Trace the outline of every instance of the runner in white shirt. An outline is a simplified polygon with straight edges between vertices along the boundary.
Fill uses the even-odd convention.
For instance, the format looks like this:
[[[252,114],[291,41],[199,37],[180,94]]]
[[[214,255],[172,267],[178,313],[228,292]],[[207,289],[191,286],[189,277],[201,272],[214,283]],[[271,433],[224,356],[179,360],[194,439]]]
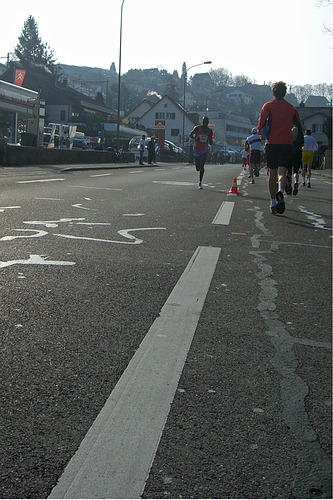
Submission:
[[[262,142],[260,137],[258,134],[257,128],[252,128],[252,134],[245,140],[249,145],[250,149],[249,168],[250,177],[251,179],[251,183],[254,184],[253,172],[257,178],[259,175],[259,167],[261,163],[261,155],[263,148]]]

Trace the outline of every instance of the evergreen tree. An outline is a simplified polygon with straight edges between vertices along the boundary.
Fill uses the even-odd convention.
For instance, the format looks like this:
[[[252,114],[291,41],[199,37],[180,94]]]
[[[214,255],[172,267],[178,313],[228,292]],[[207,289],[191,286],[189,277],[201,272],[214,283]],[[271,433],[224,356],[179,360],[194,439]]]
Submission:
[[[52,73],[56,72],[55,62],[53,52],[49,50],[47,44],[42,42],[41,38],[39,37],[38,26],[34,18],[30,15],[26,20],[21,34],[18,38],[18,43],[15,49],[15,53],[21,62],[27,62],[33,65],[45,65]]]
[[[96,103],[103,105],[105,105],[104,99],[103,95],[101,91],[98,91],[96,94],[95,99]]]

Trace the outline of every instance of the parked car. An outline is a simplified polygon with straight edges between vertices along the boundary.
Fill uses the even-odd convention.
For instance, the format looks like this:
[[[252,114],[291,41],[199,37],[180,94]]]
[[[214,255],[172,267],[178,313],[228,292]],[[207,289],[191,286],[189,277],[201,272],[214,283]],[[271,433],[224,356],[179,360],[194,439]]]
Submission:
[[[172,142],[168,140],[165,140],[164,146],[165,152],[164,150],[164,154],[175,155],[183,155],[184,152],[183,149]]]
[[[44,127],[43,136],[43,146],[46,147],[49,145],[52,133],[52,127]],[[54,145],[56,148],[59,144],[59,136],[56,132],[54,135]]]
[[[128,146],[129,152],[133,152],[135,156],[135,160],[140,157],[139,144],[142,136],[134,136],[129,142],[129,148]],[[149,140],[150,142],[151,137],[146,137],[145,142],[145,147],[143,157],[146,161],[148,157],[148,150],[147,148]]]
[[[82,132],[76,132],[74,137],[73,140],[73,147],[77,148],[86,149],[87,145],[87,140],[86,142],[85,134]]]

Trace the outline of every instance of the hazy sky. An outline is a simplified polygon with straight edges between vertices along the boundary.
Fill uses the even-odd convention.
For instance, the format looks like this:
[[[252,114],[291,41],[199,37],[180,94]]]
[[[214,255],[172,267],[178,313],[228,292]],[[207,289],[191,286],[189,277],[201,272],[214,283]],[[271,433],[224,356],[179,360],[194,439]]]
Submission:
[[[327,0],[124,0],[123,11],[122,56],[121,72],[125,74],[129,69],[164,68],[171,72],[177,70],[180,76],[183,62],[189,67],[211,59],[212,65],[189,69],[189,75],[223,67],[230,71],[233,76],[244,74],[259,83],[283,80],[289,85],[332,83],[333,37],[324,33],[324,25],[332,30],[332,7]],[[3,64],[7,54],[15,48],[27,17],[32,15],[37,23],[40,38],[49,45],[59,63],[108,69],[113,61],[118,71],[120,16],[122,0],[100,0],[95,2],[27,0],[1,2],[0,58]]]

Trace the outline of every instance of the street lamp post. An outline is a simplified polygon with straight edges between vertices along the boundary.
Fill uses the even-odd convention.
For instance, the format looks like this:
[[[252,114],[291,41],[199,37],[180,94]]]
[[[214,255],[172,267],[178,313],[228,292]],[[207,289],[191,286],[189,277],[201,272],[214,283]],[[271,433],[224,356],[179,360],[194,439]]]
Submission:
[[[184,143],[185,127],[185,123],[186,103],[186,98],[185,100],[186,94],[186,90],[187,74],[189,70],[195,67],[200,66],[206,64],[210,64],[213,62],[209,61],[204,61],[206,62],[201,63],[191,66],[187,69],[185,64],[184,80],[184,84],[183,103],[183,109],[184,107],[183,114],[182,133],[182,148],[184,152]]]
[[[207,93],[206,100],[206,107],[205,105],[206,112],[208,112],[208,108],[207,101],[208,103],[208,98],[211,94],[221,92],[225,92],[226,89],[219,89],[217,90],[211,91],[208,95]]]
[[[117,150],[119,150],[119,141],[120,121],[120,94],[121,74],[121,59],[122,39],[122,20],[124,0],[122,0],[121,8],[120,27],[120,33],[119,54],[119,65],[118,72],[119,70],[118,79],[118,100],[117,121],[117,138],[116,140]]]

